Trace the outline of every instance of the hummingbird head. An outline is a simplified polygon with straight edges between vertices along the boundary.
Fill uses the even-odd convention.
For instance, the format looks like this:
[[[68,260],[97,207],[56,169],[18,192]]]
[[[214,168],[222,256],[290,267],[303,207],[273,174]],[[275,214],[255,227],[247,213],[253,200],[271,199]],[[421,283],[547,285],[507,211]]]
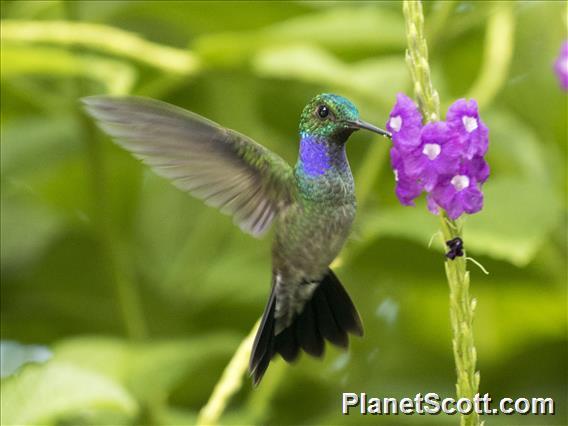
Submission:
[[[301,114],[300,125],[300,134],[302,138],[307,137],[314,137],[323,138],[340,143],[344,143],[353,132],[360,129],[365,129],[382,135],[391,138],[390,133],[361,120],[357,108],[347,99],[338,95],[332,94],[319,94],[312,99],[306,106]]]

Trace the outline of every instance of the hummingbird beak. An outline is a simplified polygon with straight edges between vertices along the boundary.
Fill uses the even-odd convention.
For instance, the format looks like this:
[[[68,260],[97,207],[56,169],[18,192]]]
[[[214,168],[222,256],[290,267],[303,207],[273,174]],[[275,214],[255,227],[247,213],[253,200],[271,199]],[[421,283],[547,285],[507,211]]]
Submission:
[[[349,122],[350,126],[355,129],[364,129],[381,135],[386,137],[390,139],[392,139],[392,134],[389,132],[373,125],[362,120],[358,119],[358,120]]]

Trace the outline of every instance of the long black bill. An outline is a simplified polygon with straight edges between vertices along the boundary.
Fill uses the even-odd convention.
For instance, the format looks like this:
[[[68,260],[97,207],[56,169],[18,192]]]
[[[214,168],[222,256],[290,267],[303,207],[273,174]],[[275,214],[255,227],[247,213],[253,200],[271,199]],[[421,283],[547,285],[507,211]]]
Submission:
[[[350,123],[353,127],[353,128],[360,129],[364,129],[381,135],[386,137],[390,139],[392,139],[392,134],[389,132],[373,125],[362,120],[358,120]]]

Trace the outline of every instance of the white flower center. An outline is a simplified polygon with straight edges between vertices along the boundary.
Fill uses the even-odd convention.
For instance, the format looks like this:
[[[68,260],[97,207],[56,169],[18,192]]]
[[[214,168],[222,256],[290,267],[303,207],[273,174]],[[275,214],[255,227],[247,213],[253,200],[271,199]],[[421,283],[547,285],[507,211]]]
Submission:
[[[398,182],[399,178],[399,174],[398,169],[394,169],[393,171],[394,173],[395,181]]]
[[[466,116],[462,116],[462,121],[467,132],[470,133],[477,129],[478,128],[478,124],[476,118],[474,117]]]
[[[391,128],[395,131],[398,132],[400,131],[402,124],[402,120],[401,116],[396,116],[391,118],[389,123]]]
[[[425,155],[430,159],[428,160],[433,160],[438,157],[441,151],[441,146],[438,144],[425,144],[422,153]]]
[[[469,187],[470,183],[470,180],[468,176],[464,175],[457,175],[452,178],[450,183],[451,183],[458,192]]]

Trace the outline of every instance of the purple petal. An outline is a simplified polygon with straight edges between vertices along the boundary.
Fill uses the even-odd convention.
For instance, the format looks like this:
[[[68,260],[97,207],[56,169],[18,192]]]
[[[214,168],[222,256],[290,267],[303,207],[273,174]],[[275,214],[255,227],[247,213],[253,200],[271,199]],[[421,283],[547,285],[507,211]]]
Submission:
[[[461,172],[473,177],[476,181],[481,183],[485,182],[488,178],[490,174],[490,169],[488,164],[482,156],[475,156],[470,160],[465,160],[462,165]]]
[[[395,175],[396,185],[395,192],[402,205],[414,205],[414,199],[420,195],[422,191],[422,187],[415,178],[408,176],[404,169],[404,165],[401,154],[397,149],[393,147],[390,152],[391,156],[391,163]]]
[[[427,203],[427,207],[430,212],[436,215],[438,215],[440,210],[439,206],[434,199],[432,195],[433,194],[428,193],[426,197]]]
[[[451,203],[454,198],[456,191],[450,183],[450,177],[438,183],[431,193],[432,198],[435,203],[447,211]]]
[[[464,190],[460,192],[461,198],[461,202],[463,206],[464,211],[469,214],[473,214],[478,212],[482,209],[483,205],[483,194],[477,186],[478,185],[472,185]]]
[[[449,138],[449,130],[447,124],[444,122],[430,122],[425,125],[422,129],[421,135],[421,139],[422,143],[441,143]]]
[[[464,99],[459,99],[450,106],[447,113],[446,118],[448,124],[456,133],[458,140],[462,147],[465,156],[470,159],[475,155],[484,155],[488,148],[489,139],[488,138],[488,129],[479,116],[477,103],[473,99],[468,102]]]
[[[401,204],[408,206],[415,206],[414,199],[418,197],[421,193],[420,189],[414,186],[408,185],[403,182],[405,181],[400,181],[396,184],[395,193]]]
[[[565,41],[562,46],[559,55],[554,64],[554,69],[556,73],[559,80],[560,85],[565,91],[568,90],[568,41]]]
[[[394,107],[390,114],[389,119],[386,125],[387,130],[391,132],[394,146],[401,149],[411,148],[417,146],[420,142],[419,136],[422,123],[422,116],[416,104],[408,97],[401,93],[399,93]]]
[[[409,206],[415,206],[414,199],[416,198],[421,194],[422,188],[417,181],[410,178],[399,178],[396,185],[395,192],[401,204]]]
[[[453,131],[443,122],[426,123],[421,132],[421,144],[413,150],[409,151],[403,155],[404,168],[407,175],[418,178],[423,182],[425,191],[430,192],[436,184],[440,176],[453,174],[457,173],[460,163],[459,158],[460,150],[455,147],[456,143]]]
[[[420,149],[416,149],[418,150],[411,151],[401,155],[402,164],[404,165],[404,170],[407,175],[417,178],[423,174],[426,164],[427,158],[422,154]]]
[[[402,156],[397,148],[393,147],[390,150],[391,165],[393,170],[395,170],[403,167],[403,163]]]
[[[481,210],[483,206],[483,196],[474,177],[465,175],[456,175],[456,176],[444,178],[436,187],[432,192],[433,201],[446,210],[450,219],[456,219],[465,212],[472,214]]]

